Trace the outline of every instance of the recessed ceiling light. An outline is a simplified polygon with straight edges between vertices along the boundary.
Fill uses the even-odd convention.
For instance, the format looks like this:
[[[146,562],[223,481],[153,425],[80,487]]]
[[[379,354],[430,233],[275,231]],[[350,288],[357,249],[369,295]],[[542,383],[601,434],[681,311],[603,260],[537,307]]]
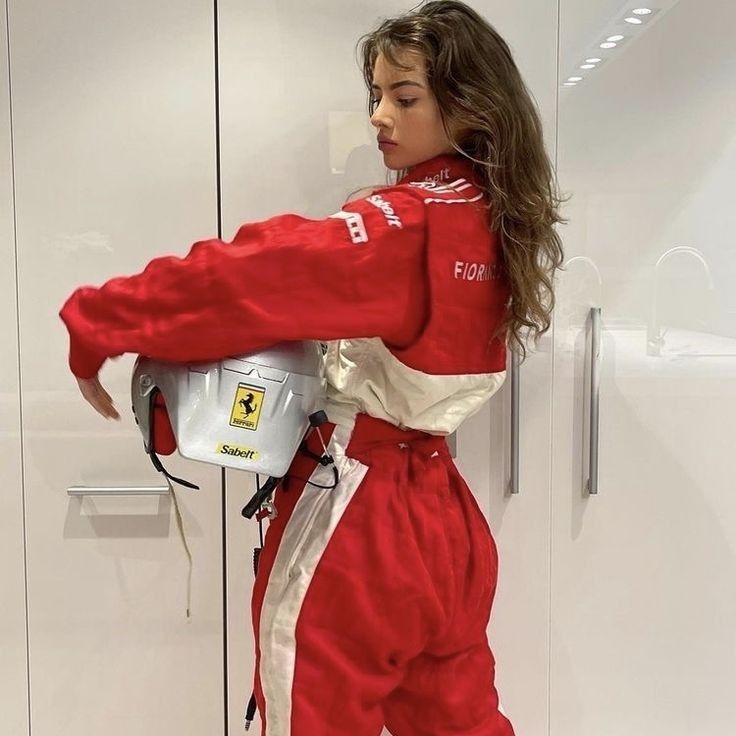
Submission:
[[[600,46],[601,48],[608,49],[616,47],[617,45],[616,43],[608,42],[606,43],[601,43]]]
[[[587,64],[588,63],[592,63],[594,64],[601,61],[601,59],[600,58],[592,57],[594,58],[589,58],[585,60]]]
[[[565,81],[564,86],[576,86],[576,83],[572,82],[566,82]]]
[[[595,65],[593,64],[585,64],[580,66],[581,69],[591,69],[595,68]]]
[[[637,8],[639,9],[634,9],[632,12],[636,15],[647,15],[651,13],[651,9],[647,8]]]
[[[610,42],[616,42],[624,39],[624,35],[613,35],[615,36],[608,37],[606,40]]]
[[[568,81],[573,81],[575,82],[580,81],[584,78],[578,76],[576,77],[570,77],[569,76]]]
[[[635,24],[641,24],[642,20],[638,18],[630,17],[628,17],[624,19],[626,23]]]

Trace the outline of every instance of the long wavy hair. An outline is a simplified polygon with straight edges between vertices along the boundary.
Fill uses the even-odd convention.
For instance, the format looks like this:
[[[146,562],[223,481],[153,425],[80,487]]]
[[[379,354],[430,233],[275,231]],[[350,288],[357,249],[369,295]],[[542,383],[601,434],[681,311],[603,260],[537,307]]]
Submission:
[[[371,87],[376,59],[380,53],[394,67],[407,71],[411,68],[400,64],[397,56],[406,51],[419,52],[425,60],[428,83],[437,100],[443,125],[455,151],[472,160],[475,180],[487,194],[490,230],[500,235],[502,265],[511,293],[505,315],[494,336],[504,333],[507,347],[526,358],[525,338],[532,335],[535,345],[551,324],[551,314],[555,305],[554,276],[564,259],[561,240],[554,227],[557,222],[567,222],[557,211],[566,198],[559,198],[553,166],[545,149],[540,115],[503,38],[481,15],[460,0],[434,0],[423,3],[400,16],[384,20],[378,28],[358,39],[359,56],[368,93],[368,111],[371,116],[374,100]],[[453,121],[460,124],[457,130],[465,130],[462,141],[455,140],[449,128]],[[395,172],[394,185],[407,174],[406,168]]]

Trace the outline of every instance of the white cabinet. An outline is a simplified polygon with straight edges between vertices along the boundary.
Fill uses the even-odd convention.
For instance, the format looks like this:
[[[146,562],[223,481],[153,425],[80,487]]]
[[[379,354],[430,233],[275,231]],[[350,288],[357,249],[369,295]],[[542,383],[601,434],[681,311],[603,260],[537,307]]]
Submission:
[[[733,451],[736,380],[735,213],[736,149],[733,124],[736,111],[736,5],[716,0],[660,3],[636,25],[625,21],[637,4],[561,0],[559,175],[563,189],[572,193],[564,235],[568,264],[561,278],[556,316],[552,439],[551,736],[683,736],[733,733],[736,716],[736,627],[736,456]],[[600,307],[598,493],[588,495],[591,332],[590,309]],[[613,49],[594,48],[612,35],[624,35]],[[578,69],[590,57],[602,58],[595,69]],[[569,76],[584,77],[577,86],[562,86]]]
[[[301,3],[285,0],[256,4],[219,0],[219,83],[221,118],[221,161],[224,233],[233,233],[244,220],[257,220],[288,211],[319,219],[340,208],[348,193],[360,187],[385,184],[385,173],[367,112],[365,87],[354,49],[360,36],[378,25],[381,18],[396,15],[408,9],[402,2],[346,3],[341,0]],[[519,495],[509,495],[509,383],[482,410],[459,429],[457,463],[488,518],[499,548],[499,580],[488,635],[497,663],[496,677],[502,705],[521,736],[546,733],[548,704],[549,506],[552,341],[546,338],[522,368]],[[258,545],[257,522],[239,517],[240,510],[254,490],[253,477],[228,470],[228,582],[229,714],[230,734],[239,733],[252,685],[254,657],[249,603],[253,581],[252,550]],[[554,158],[556,103],[557,8],[547,0],[527,0],[523,3],[471,2],[510,42],[523,74],[539,102],[550,155]]]
[[[358,188],[386,183],[354,51],[359,35],[407,7],[396,3],[247,3],[219,0],[216,69],[214,8],[209,0],[189,0],[171,9],[138,0],[124,4],[8,0],[10,68],[0,61],[0,321],[5,349],[0,358],[0,511],[3,605],[0,609],[0,731],[15,736],[240,733],[254,675],[250,599],[258,524],[239,513],[254,490],[254,477],[166,456],[167,469],[202,486],[199,492],[176,487],[192,559],[190,620],[185,613],[189,567],[169,495],[69,495],[68,487],[165,486],[147,458],[127,400],[134,355],[106,364],[101,382],[116,399],[123,422],[106,422],[83,401],[67,366],[67,336],[57,312],[74,287],[140,271],[154,256],[186,253],[193,242],[218,235],[229,241],[242,223],[289,211],[316,218],[332,213]],[[571,202],[563,209],[566,270],[559,275],[554,326],[519,370],[519,493],[509,493],[511,381],[458,432],[458,465],[486,514],[499,547],[499,580],[489,630],[501,703],[520,736],[672,736],[733,731],[736,591],[733,419],[736,408],[736,263],[733,251],[736,150],[733,140],[736,9],[717,0],[692,3],[664,0],[638,25],[616,23],[637,7],[597,0],[526,0],[522,3],[472,2],[507,40],[541,111],[547,148]],[[598,408],[597,494],[588,494],[592,399]],[[591,308],[600,308],[598,383],[591,384]],[[621,30],[625,38],[608,50],[597,46]],[[594,69],[578,68],[595,55]]]
[[[509,718],[518,736],[542,736],[548,733],[549,666],[550,532],[550,472],[555,460],[551,452],[552,329],[530,351],[518,371],[518,464],[517,493],[511,493],[512,457],[512,365],[509,357],[507,379],[502,389],[479,414],[466,421],[458,431],[458,465],[488,519],[499,549],[498,585],[489,627],[489,639],[496,661],[496,679],[502,708]],[[507,39],[522,75],[535,98],[543,124],[545,144],[550,158],[555,161],[556,141],[556,98],[557,8],[554,2],[530,0],[522,3],[470,3]]]
[[[130,376],[134,355],[107,364],[101,375],[103,385],[114,396],[123,421],[106,421],[85,403],[67,366],[67,335],[57,310],[79,284],[99,285],[113,276],[139,272],[155,255],[185,254],[193,242],[217,233],[214,79],[214,27],[211,1],[178,3],[176,8],[139,0],[123,3],[12,1],[9,8],[22,402],[23,467],[30,682],[30,727],[34,736],[128,736],[133,733],[184,736],[223,732],[223,630],[221,480],[219,469],[163,457],[164,466],[202,486],[199,492],[176,487],[192,559],[192,619],[185,618],[189,567],[169,495],[68,495],[67,487],[165,486],[147,457],[130,409]],[[22,664],[22,551],[17,430],[14,349],[2,356],[3,389],[11,399],[1,415],[5,427],[3,477],[12,493],[2,493],[2,514],[3,576],[10,573],[11,609],[2,611],[3,668],[7,636],[11,655]],[[6,713],[12,713],[12,734],[28,733],[25,675],[16,665],[17,676],[0,688],[2,732],[7,734]],[[13,335],[12,231],[4,221],[1,256],[3,334]],[[3,207],[8,200],[7,181],[3,178]]]

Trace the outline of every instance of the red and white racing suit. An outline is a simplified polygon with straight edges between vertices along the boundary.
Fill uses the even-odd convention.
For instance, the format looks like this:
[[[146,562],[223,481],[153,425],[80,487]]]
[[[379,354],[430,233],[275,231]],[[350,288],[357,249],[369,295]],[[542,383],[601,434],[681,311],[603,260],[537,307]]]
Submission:
[[[241,226],[231,243],[216,239],[195,242],[186,257],[168,256],[155,259],[139,274],[76,290],[59,312],[70,333],[70,369],[79,377],[94,377],[106,358],[129,352],[177,362],[213,360],[260,350],[282,341],[313,339],[327,345],[323,360],[327,422],[319,429],[340,476],[334,489],[318,488],[334,484],[333,468],[299,452],[273,497],[277,515],[269,523],[253,589],[252,614],[256,653],[255,693],[264,736],[379,736],[384,725],[396,736],[513,736],[513,728],[500,708],[487,629],[497,582],[498,556],[490,526],[450,456],[445,438],[482,407],[505,379],[506,347],[502,336],[490,340],[507,306],[509,294],[497,236],[489,231],[484,192],[474,184],[472,164],[458,154],[443,154],[415,166],[400,182],[344,204],[339,212],[318,221],[289,213]],[[309,451],[322,456],[321,439],[313,429],[306,440]]]

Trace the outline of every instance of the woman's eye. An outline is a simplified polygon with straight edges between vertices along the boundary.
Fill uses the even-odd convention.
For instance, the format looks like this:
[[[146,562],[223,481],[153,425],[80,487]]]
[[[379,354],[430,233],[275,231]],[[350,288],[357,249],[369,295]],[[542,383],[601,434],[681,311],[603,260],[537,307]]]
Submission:
[[[416,98],[401,98],[398,100],[402,107],[409,107],[415,102]],[[380,104],[381,100],[372,100],[372,106],[374,107]]]

